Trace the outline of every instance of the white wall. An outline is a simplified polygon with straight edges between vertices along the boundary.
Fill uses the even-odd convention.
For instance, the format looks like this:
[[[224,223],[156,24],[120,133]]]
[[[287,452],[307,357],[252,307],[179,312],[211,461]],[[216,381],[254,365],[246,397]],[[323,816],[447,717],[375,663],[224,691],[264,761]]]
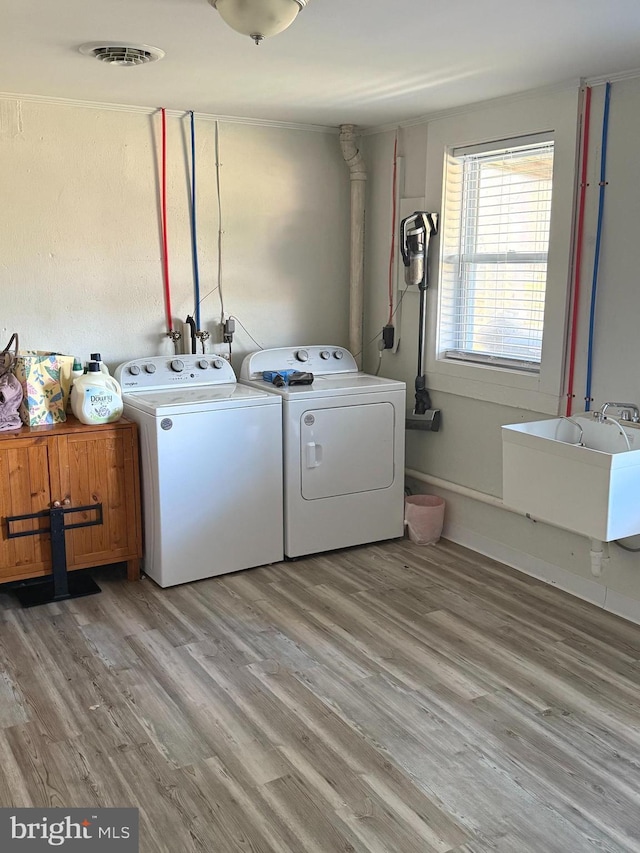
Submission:
[[[112,367],[127,358],[156,353],[164,326],[157,173],[158,115],[32,101],[0,100],[0,343],[18,330],[23,347],[75,353],[84,359],[97,348]],[[224,231],[224,292],[226,312],[236,315],[263,346],[300,343],[347,343],[349,180],[335,134],[256,125],[220,124]],[[615,82],[612,94],[608,181],[597,318],[593,395],[597,406],[607,399],[640,399],[638,237],[640,190],[634,142],[640,135],[640,79]],[[618,611],[640,600],[640,558],[611,546],[611,563],[600,581],[590,578],[587,540],[447,492],[447,534],[517,566],[545,574]],[[536,413],[439,391],[432,393],[433,404],[444,411],[441,433],[407,432],[407,466],[499,497],[501,493],[501,424],[542,416]],[[370,341],[386,322],[393,131],[366,136],[362,145],[369,169],[367,224],[365,341]],[[169,233],[174,318],[193,313],[193,283],[189,223],[189,183],[185,154],[188,143],[188,120],[171,116],[169,122]],[[214,122],[201,119],[197,122],[199,191],[198,210],[202,294],[216,285],[217,210],[215,201]],[[594,88],[587,220],[576,395],[583,397],[586,330],[595,225],[603,88]],[[407,293],[400,312],[400,344],[397,354],[384,353],[381,373],[406,380],[410,399],[416,366],[418,296]],[[399,131],[399,153],[405,158],[404,197],[424,196],[429,129],[428,122]],[[203,325],[217,335],[220,306],[215,292],[202,303]],[[234,366],[254,343],[238,328]],[[377,349],[373,343],[365,351],[365,367],[377,367]]]
[[[640,78],[612,82],[611,93],[604,217],[596,317],[592,395],[597,406],[608,400],[640,400],[640,337],[638,321],[640,317],[640,245],[638,240],[640,217],[640,172],[637,155],[637,141],[640,136]],[[585,239],[583,290],[591,288],[599,187],[602,113],[604,101],[604,85],[592,89],[592,112],[594,116],[588,166],[587,215]],[[589,305],[586,291],[581,306],[576,406],[583,406]]]
[[[640,79],[628,79],[612,85],[605,219],[600,270],[592,394],[597,408],[606,400],[621,399],[640,402],[640,336],[637,323],[640,316],[640,252],[637,235],[640,210],[640,182],[635,147],[640,131]],[[610,548],[611,559],[601,579],[591,577],[588,540],[450,492],[441,491],[448,504],[445,535],[531,573],[536,574],[612,610],[640,620],[640,556],[624,552],[613,543]],[[442,427],[440,433],[407,432],[407,467],[500,498],[502,488],[501,425],[543,417],[537,412],[459,396],[442,389],[431,394],[433,406],[442,409]],[[392,154],[395,131],[368,134],[362,142],[370,173],[367,245],[367,341],[371,340],[386,321]],[[598,193],[600,142],[604,86],[593,87],[589,179],[574,412],[583,410],[588,317]],[[397,355],[384,352],[381,373],[406,380],[410,400],[416,368],[418,295],[408,292],[401,307],[401,345]],[[426,123],[399,129],[399,153],[405,157],[404,197],[429,195],[425,169],[428,158],[431,124]],[[368,346],[365,364],[370,369],[377,365],[376,344]],[[470,107],[469,112],[496,110],[496,103]],[[521,109],[520,101],[504,101],[501,110]],[[422,483],[411,482],[415,490],[438,491]],[[437,279],[432,277],[432,290],[437,290]],[[625,543],[640,546],[640,538]]]
[[[25,100],[0,100],[0,282],[0,346],[17,330],[22,348],[60,351],[86,358],[97,349],[112,367],[129,358],[156,353],[165,328],[158,185],[159,115]],[[336,133],[220,122],[220,148],[223,217],[223,290],[226,313],[236,315],[262,346],[330,342],[346,346],[348,335],[348,254],[349,180]],[[194,311],[190,225],[190,182],[186,154],[190,147],[188,118],[168,116],[168,226],[173,315],[178,322]],[[201,118],[196,122],[197,150],[199,258],[202,296],[216,287],[218,214],[215,190],[215,122]],[[202,302],[202,324],[219,341],[220,302],[216,291]],[[238,368],[243,353],[257,347],[238,324],[233,361]]]

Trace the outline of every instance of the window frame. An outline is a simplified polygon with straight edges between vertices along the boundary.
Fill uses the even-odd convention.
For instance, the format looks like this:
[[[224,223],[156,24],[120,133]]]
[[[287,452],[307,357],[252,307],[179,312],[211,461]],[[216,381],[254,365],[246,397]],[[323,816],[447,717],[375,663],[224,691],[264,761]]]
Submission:
[[[469,184],[479,181],[483,163],[498,161],[505,152],[533,151],[537,145],[550,151],[553,160],[554,143],[553,134],[543,133],[508,139],[495,140],[486,144],[453,148],[446,155],[445,198],[451,198],[446,188],[447,177],[460,180],[460,189],[443,218],[443,230],[447,225],[450,214],[454,219],[455,232],[460,235],[452,241],[459,251],[452,252],[453,244],[445,256],[441,255],[441,273],[446,265],[454,268],[449,270],[446,289],[449,293],[452,310],[446,333],[449,345],[441,348],[442,357],[466,362],[490,364],[497,368],[508,368],[539,374],[541,359],[518,357],[513,354],[501,355],[487,347],[485,351],[473,351],[471,342],[479,319],[473,310],[465,310],[462,306],[475,297],[476,293],[466,274],[460,272],[463,264],[488,264],[500,273],[506,271],[511,264],[544,264],[545,296],[547,278],[548,250],[541,252],[510,250],[503,252],[485,252],[478,250],[478,223],[483,221],[482,210],[476,190],[475,201],[469,202]],[[512,190],[507,188],[507,195],[501,193],[500,198],[505,200]],[[439,332],[444,335],[443,322],[441,318]],[[554,199],[551,195],[548,205],[550,210]],[[444,275],[440,275],[445,293]],[[536,201],[532,197],[530,205]]]
[[[574,207],[577,155],[579,87],[572,86],[544,95],[530,95],[478,107],[428,122],[425,209],[442,211],[441,227],[445,227],[446,160],[448,153],[454,150],[540,134],[552,134],[554,141],[553,193],[546,286],[542,354],[539,373],[492,364],[491,360],[463,361],[445,356],[439,335],[442,304],[440,240],[432,241],[431,285],[428,294],[427,384],[430,389],[549,414],[557,414],[560,406],[564,375],[565,344],[572,258]]]

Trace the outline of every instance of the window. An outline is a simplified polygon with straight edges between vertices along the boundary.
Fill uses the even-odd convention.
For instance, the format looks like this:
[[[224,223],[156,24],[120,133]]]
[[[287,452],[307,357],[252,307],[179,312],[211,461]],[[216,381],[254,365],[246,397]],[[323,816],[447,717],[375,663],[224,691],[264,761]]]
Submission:
[[[538,134],[493,143],[450,149],[446,158],[446,174],[443,241],[441,255],[441,293],[439,335],[440,359],[488,364],[493,367],[538,374],[541,366],[550,228],[554,143],[550,134]]]
[[[548,93],[505,99],[435,118],[427,124],[425,210],[441,212],[440,234],[431,244],[431,276],[427,299],[426,373],[429,390],[555,416],[563,400],[566,331],[571,281],[580,90],[572,86]],[[470,161],[466,172],[476,171],[476,187],[480,175],[489,164],[497,174],[493,182],[507,198],[520,182],[519,194],[532,202],[528,229],[514,211],[495,217],[507,235],[498,239],[487,228],[485,196],[476,194],[477,203],[463,219],[464,160]],[[539,240],[530,222],[544,224],[545,240]],[[552,205],[550,203],[551,165],[553,169]],[[407,293],[403,308],[411,304],[412,297]],[[536,235],[527,241],[520,238],[528,232]],[[524,312],[517,296],[526,297]]]

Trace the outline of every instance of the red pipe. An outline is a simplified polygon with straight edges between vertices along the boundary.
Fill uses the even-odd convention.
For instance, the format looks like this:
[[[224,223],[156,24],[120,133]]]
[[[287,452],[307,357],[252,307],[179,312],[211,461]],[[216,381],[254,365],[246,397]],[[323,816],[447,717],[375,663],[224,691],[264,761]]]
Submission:
[[[165,108],[161,108],[162,124],[162,176],[161,199],[162,229],[163,270],[166,314],[168,333],[173,331],[168,255],[166,185],[167,148],[166,141],[166,119]]]
[[[397,166],[397,151],[398,137],[396,132],[394,147],[393,160],[392,202],[392,229],[389,263],[388,288],[389,304],[389,311],[388,324],[391,325],[393,318],[393,267],[395,256],[396,209]]]
[[[585,87],[585,96],[581,147],[582,161],[577,229],[576,240],[573,291],[573,306],[570,335],[570,351],[567,386],[567,400],[566,415],[570,416],[572,412],[573,393],[577,340],[582,253],[587,182],[588,151],[590,119],[591,93],[591,87]]]

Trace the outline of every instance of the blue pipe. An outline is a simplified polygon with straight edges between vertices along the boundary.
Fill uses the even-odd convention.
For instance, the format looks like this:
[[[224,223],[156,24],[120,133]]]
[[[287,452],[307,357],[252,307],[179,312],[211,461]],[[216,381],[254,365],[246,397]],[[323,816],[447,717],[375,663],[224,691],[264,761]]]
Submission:
[[[195,129],[194,112],[190,111],[191,123],[191,170],[192,174],[191,189],[191,197],[192,209],[191,213],[193,266],[194,272],[195,306],[194,312],[197,331],[201,331],[200,314],[200,289],[197,241],[196,204],[196,158]]]
[[[602,231],[606,182],[606,164],[608,132],[611,82],[606,82],[602,132],[599,191],[599,200],[597,224],[590,312],[585,397],[585,411],[590,412],[593,359],[593,350],[595,323],[596,300]]]

